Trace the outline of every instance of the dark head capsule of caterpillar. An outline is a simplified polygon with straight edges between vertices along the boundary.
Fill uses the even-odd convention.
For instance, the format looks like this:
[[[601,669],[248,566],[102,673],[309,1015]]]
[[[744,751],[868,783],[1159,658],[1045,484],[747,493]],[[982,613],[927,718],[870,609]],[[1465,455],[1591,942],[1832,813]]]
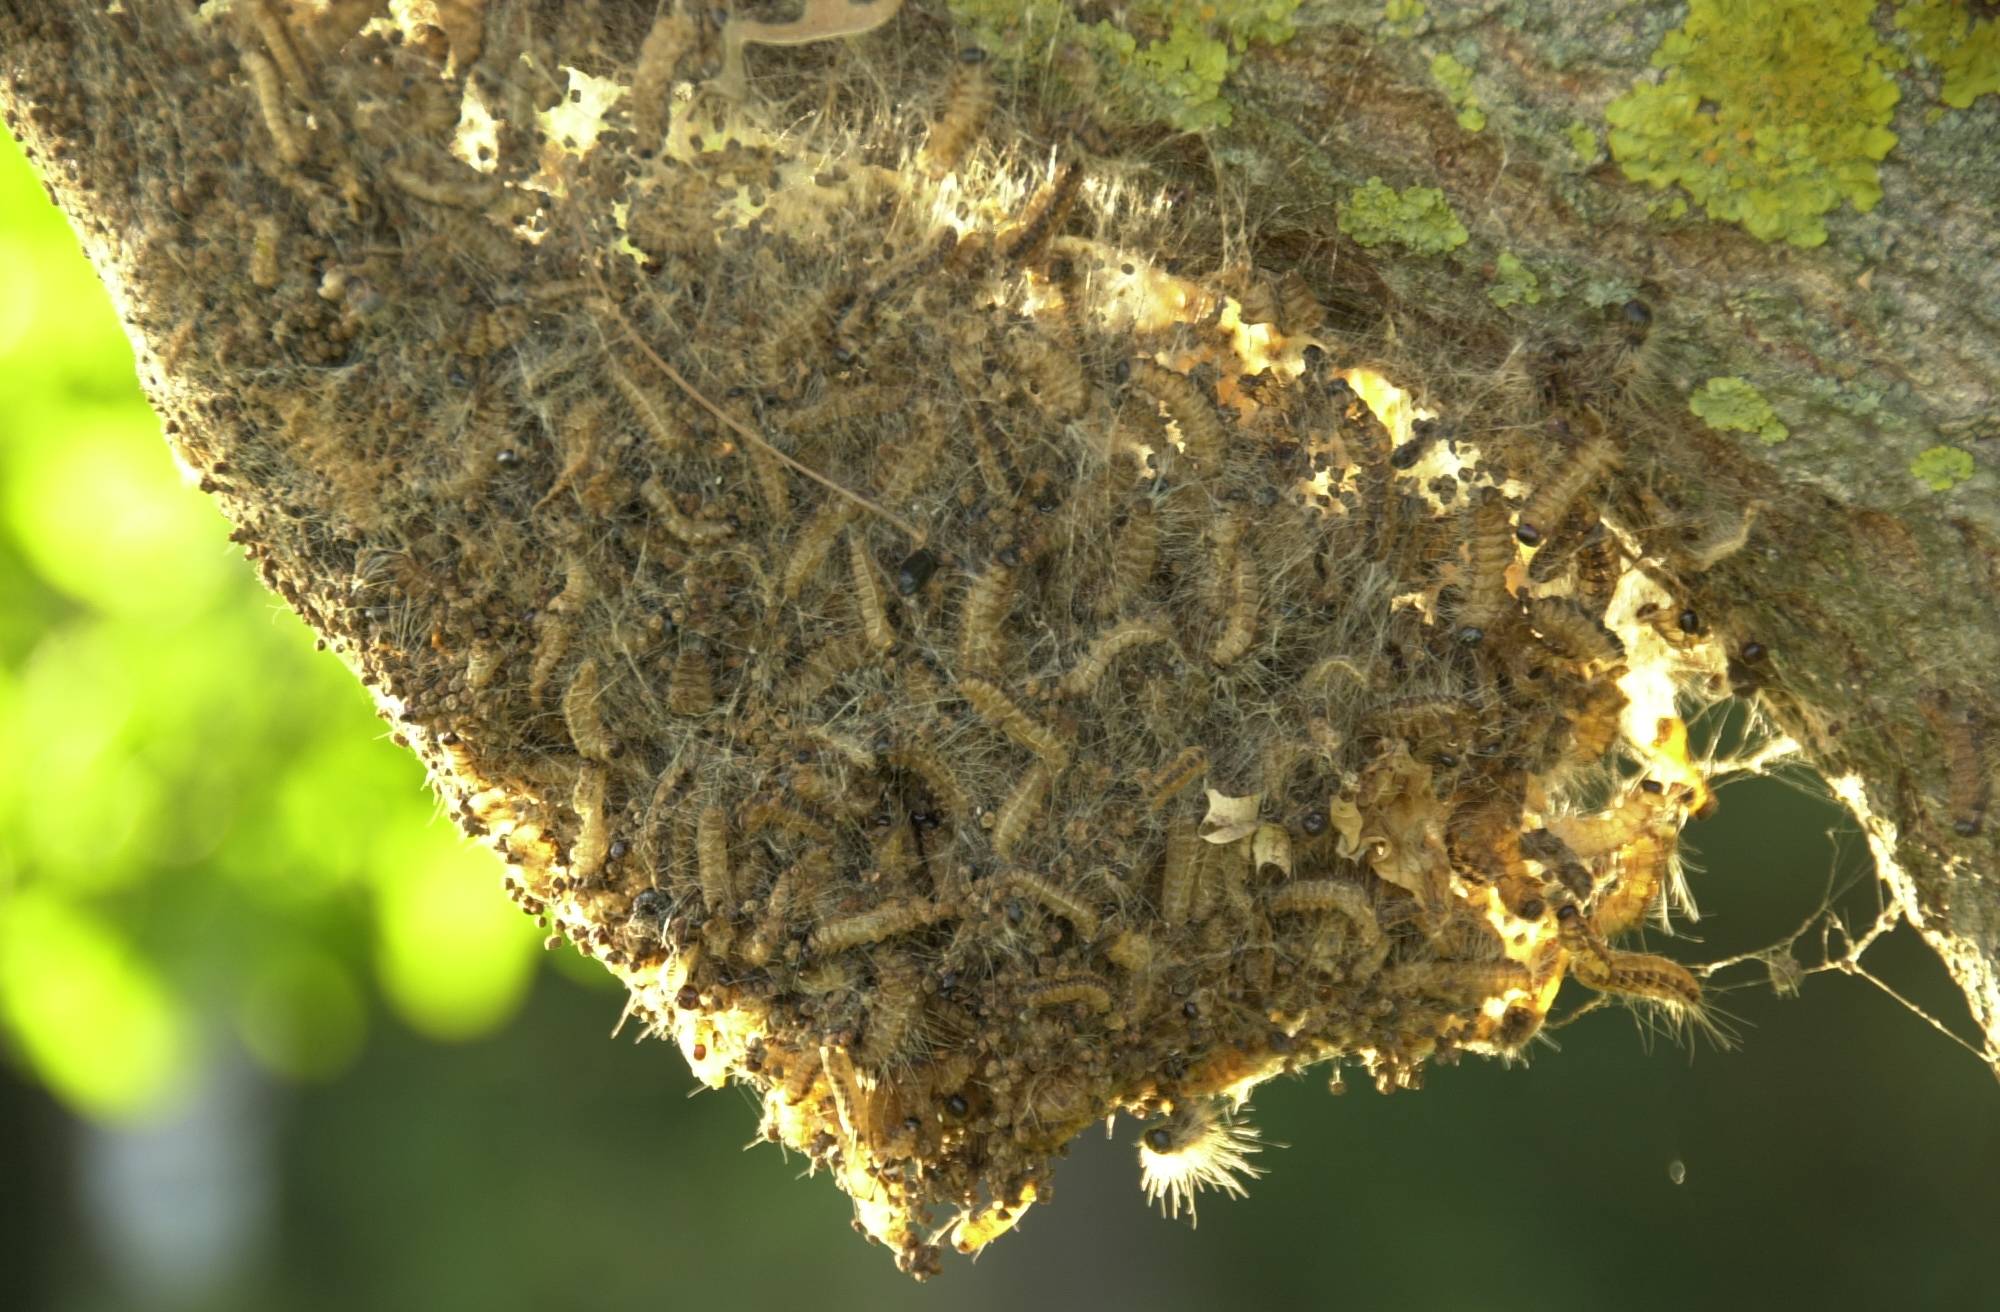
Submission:
[[[920,548],[906,557],[897,568],[897,587],[900,594],[906,596],[912,595],[922,588],[935,571],[937,562],[935,556],[927,549]]]

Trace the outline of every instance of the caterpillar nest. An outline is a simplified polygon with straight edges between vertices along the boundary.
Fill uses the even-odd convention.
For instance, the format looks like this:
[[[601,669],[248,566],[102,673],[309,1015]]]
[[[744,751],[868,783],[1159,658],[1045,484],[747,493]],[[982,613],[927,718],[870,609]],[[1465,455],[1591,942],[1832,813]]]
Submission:
[[[1078,1132],[1119,1112],[1144,1119],[1145,1189],[1175,1213],[1204,1185],[1240,1193],[1251,1132],[1223,1113],[1263,1080],[1322,1062],[1363,1067],[1383,1089],[1415,1085],[1426,1063],[1524,1052],[1566,980],[1698,1020],[1701,986],[1673,961],[1612,947],[1673,889],[1675,836],[1709,791],[1689,756],[1676,693],[1721,668],[1709,646],[1668,642],[1637,616],[1677,607],[1635,545],[1616,420],[1581,388],[1468,442],[1398,386],[1393,356],[1356,357],[1293,271],[1258,323],[1214,280],[1174,272],[1216,239],[1133,164],[980,135],[997,93],[973,59],[903,49],[895,108],[856,82],[827,95],[819,53],[758,50],[740,97],[701,82],[700,25],[677,15],[644,49],[643,104],[612,110],[612,131],[547,177],[537,244],[511,219],[382,189],[423,270],[512,314],[455,360],[453,396],[387,397],[368,459],[398,478],[345,479],[306,414],[259,429],[340,525],[324,552],[403,561],[395,582],[315,617],[390,702],[461,823],[505,855],[511,894],[630,985],[632,1011],[712,1085],[744,1084],[762,1101],[762,1137],[804,1154],[853,1197],[860,1226],[917,1276],[996,1238],[1051,1192],[1051,1165]],[[413,49],[377,42],[319,80],[328,101],[396,95]],[[509,305],[486,279],[523,262],[590,321]],[[439,319],[359,320],[336,351],[364,359],[384,332],[431,341]],[[328,285],[272,269],[279,296]],[[390,115],[349,114],[360,130],[402,131]],[[280,141],[280,164],[331,145]],[[238,94],[268,98],[269,67]]]

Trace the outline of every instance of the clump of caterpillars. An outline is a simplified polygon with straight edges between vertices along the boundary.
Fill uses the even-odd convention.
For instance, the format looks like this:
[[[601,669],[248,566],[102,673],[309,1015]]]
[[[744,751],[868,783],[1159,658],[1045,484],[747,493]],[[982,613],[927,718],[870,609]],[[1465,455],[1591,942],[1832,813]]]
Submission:
[[[1640,536],[1616,401],[1577,377],[1528,389],[1509,418],[1469,436],[1397,374],[1394,348],[1331,317],[1304,270],[1184,272],[1215,238],[1144,161],[998,132],[1007,103],[979,50],[912,52],[940,29],[843,3],[809,4],[796,32],[671,8],[633,44],[601,139],[567,154],[532,149],[505,185],[415,140],[381,193],[452,247],[482,326],[436,444],[404,460],[399,482],[352,496],[359,539],[398,497],[423,501],[428,537],[358,551],[356,639],[426,672],[390,690],[460,821],[507,855],[513,896],[628,982],[633,1016],[678,1044],[701,1079],[755,1090],[765,1138],[803,1152],[854,1198],[860,1227],[922,1277],[946,1244],[974,1253],[1051,1195],[1051,1164],[1082,1129],[1121,1113],[1140,1119],[1147,1191],[1178,1213],[1202,1186],[1238,1191],[1258,1145],[1237,1109],[1259,1081],[1321,1062],[1363,1069],[1386,1091],[1464,1053],[1519,1058],[1537,1039],[1565,978],[1689,1023],[1704,1016],[1698,978],[1671,958],[1613,945],[1673,903],[1680,826],[1711,803],[1675,695],[1722,660]],[[272,48],[250,48],[242,63],[282,166],[312,171],[317,150]],[[589,304],[589,330],[492,291],[486,272],[532,260],[547,294]],[[484,59],[537,69],[531,24],[488,26]],[[897,42],[895,90],[842,72],[872,42]],[[401,70],[413,45],[368,37],[373,68]]]

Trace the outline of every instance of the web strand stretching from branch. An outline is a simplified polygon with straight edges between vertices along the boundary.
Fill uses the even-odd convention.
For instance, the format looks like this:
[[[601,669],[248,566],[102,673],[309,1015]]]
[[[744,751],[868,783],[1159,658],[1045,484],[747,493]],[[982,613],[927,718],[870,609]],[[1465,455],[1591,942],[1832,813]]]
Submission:
[[[653,365],[688,396],[743,439],[790,468],[892,525],[920,546],[924,540],[924,534],[903,519],[874,502],[843,486],[777,448],[759,434],[716,405],[690,383],[648,344],[617,306],[594,269],[587,274],[603,310]]]

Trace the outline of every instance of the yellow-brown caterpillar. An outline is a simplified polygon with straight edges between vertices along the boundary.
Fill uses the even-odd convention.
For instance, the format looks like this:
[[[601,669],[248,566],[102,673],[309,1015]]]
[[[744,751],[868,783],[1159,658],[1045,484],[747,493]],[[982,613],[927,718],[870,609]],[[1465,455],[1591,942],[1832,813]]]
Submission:
[[[1991,778],[1977,726],[1969,716],[1952,713],[1949,696],[1941,691],[1929,691],[1919,696],[1920,709],[1945,748],[1947,779],[1954,832],[1963,837],[1975,837],[1981,830],[1991,790]]]
[[[1173,801],[1182,792],[1205,773],[1208,763],[1207,751],[1199,746],[1190,746],[1183,749],[1169,762],[1153,775],[1149,785],[1148,808],[1153,811],[1159,811]]]
[[[1186,820],[1176,820],[1168,829],[1162,868],[1160,919],[1172,928],[1186,924],[1192,911],[1199,871],[1202,844],[1195,826]]]
[[[652,396],[635,380],[615,355],[605,356],[605,368],[614,387],[643,427],[665,451],[677,452],[687,444],[687,436],[679,426],[672,422]]]
[[[1082,164],[1072,161],[1032,202],[1022,221],[1001,244],[1001,253],[1007,260],[1021,264],[1031,264],[1038,260],[1053,235],[1066,219],[1075,201],[1083,179],[1084,170]]]
[[[1506,573],[1516,554],[1505,502],[1489,488],[1466,519],[1467,566],[1457,613],[1460,641],[1469,645],[1480,642],[1514,613],[1514,599],[1507,586]]]
[[[849,533],[848,538],[849,556],[856,605],[862,624],[862,632],[869,646],[879,653],[894,647],[896,639],[887,617],[886,602],[879,575],[859,533]]]
[[[700,810],[696,830],[696,852],[698,876],[704,908],[712,914],[733,914],[741,898],[735,885],[730,856],[730,820],[727,808],[719,803],[710,803]]]
[[[1219,460],[1226,440],[1220,418],[1213,403],[1195,383],[1184,375],[1148,360],[1140,360],[1133,369],[1133,380],[1138,387],[1162,406],[1178,428],[1187,455],[1199,465],[1210,466]]]
[[[830,954],[872,945],[932,924],[949,914],[934,903],[909,899],[891,899],[870,910],[825,921],[816,926],[809,938],[809,946],[816,954]]]
[[[957,167],[972,142],[980,133],[993,108],[995,88],[986,71],[984,52],[968,51],[954,72],[947,89],[943,107],[926,140],[922,160],[924,168],[934,177],[941,177]]]
[[[996,669],[1003,663],[1004,643],[1003,622],[1013,606],[1015,581],[1013,570],[996,562],[974,578],[967,590],[960,611],[959,657],[962,664],[973,669]]]
[[[854,516],[855,510],[846,501],[831,501],[820,508],[795,540],[780,575],[780,593],[788,600],[796,600],[805,586],[819,570],[839,535]]]
[[[265,125],[283,162],[295,167],[303,163],[306,156],[306,147],[290,115],[276,69],[269,59],[255,52],[245,51],[239,56],[241,64],[248,75]]]
[[[669,710],[677,715],[692,716],[704,714],[714,707],[713,673],[707,652],[698,641],[687,641],[680,649],[672,671],[667,702]]]
[[[630,92],[626,99],[634,132],[640,141],[652,146],[664,135],[670,116],[669,93],[676,67],[695,39],[694,20],[689,16],[667,10],[658,15],[640,47]]]
[[[1162,626],[1153,620],[1129,620],[1105,631],[1092,641],[1082,660],[1063,677],[1061,688],[1065,694],[1074,697],[1086,696],[1093,691],[1114,659],[1128,650],[1150,643],[1172,643],[1172,635]]]
[[[1050,783],[1050,772],[1047,765],[1039,762],[1023,774],[996,812],[994,825],[989,836],[994,849],[1003,859],[1011,857],[1040,813],[1045,803]]]
[[[671,493],[654,478],[648,478],[640,490],[643,498],[656,517],[656,522],[672,536],[691,546],[713,545],[734,535],[734,527],[726,521],[698,519],[684,514],[677,506]]]
[[[579,754],[589,761],[608,761],[612,758],[614,744],[600,713],[601,684],[596,661],[587,657],[577,668],[564,692],[562,710],[572,742]]]
[[[1622,665],[1626,654],[1622,642],[1596,619],[1567,598],[1546,597],[1530,599],[1527,607],[1529,621],[1546,646],[1558,655],[1580,664],[1607,667]]]
[[[1026,1009],[1039,1010],[1079,1003],[1088,1011],[1100,1014],[1111,1010],[1111,993],[1098,978],[1086,975],[1067,977],[1040,983],[1026,989],[1022,995]]]
[[[1060,771],[1069,764],[1069,749],[1053,731],[1032,716],[996,685],[983,678],[970,677],[959,680],[958,690],[979,716],[1018,745],[1031,752],[1053,771]]]
[[[1567,464],[1542,483],[1523,508],[1515,532],[1517,539],[1525,546],[1534,547],[1546,542],[1561,524],[1576,498],[1595,483],[1618,462],[1618,450],[1593,416],[1581,421],[1593,431]]]
[[[1039,902],[1046,909],[1070,921],[1080,939],[1087,941],[1096,939],[1101,927],[1101,920],[1097,913],[1078,897],[1053,885],[1043,876],[1027,871],[1013,871],[1006,878],[1007,885]]]

